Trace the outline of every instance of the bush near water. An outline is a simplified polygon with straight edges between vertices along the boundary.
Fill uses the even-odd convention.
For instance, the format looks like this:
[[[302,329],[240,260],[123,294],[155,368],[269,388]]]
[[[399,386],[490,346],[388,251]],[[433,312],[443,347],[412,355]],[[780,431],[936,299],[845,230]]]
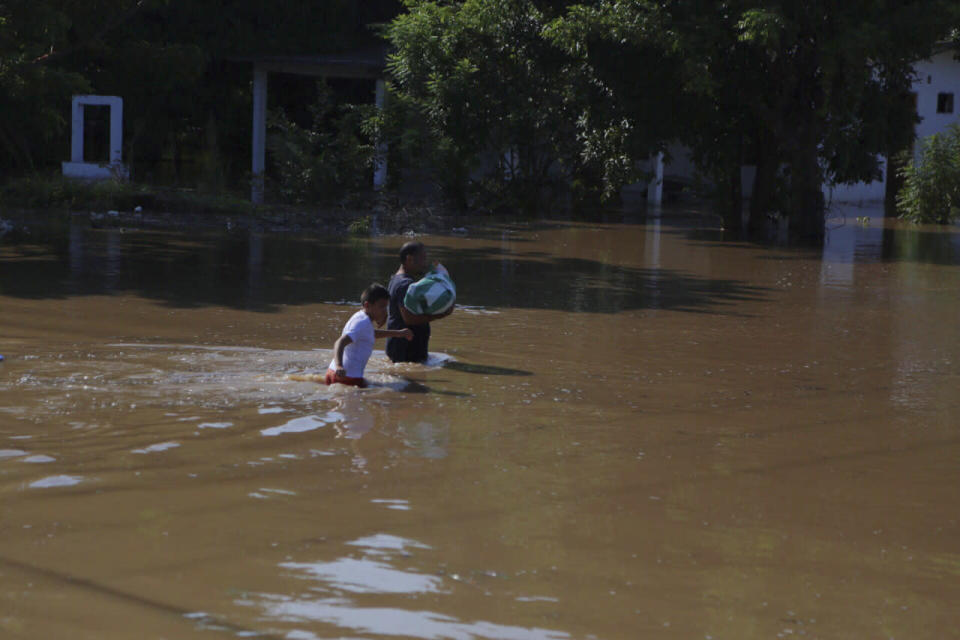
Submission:
[[[904,180],[904,185],[897,197],[897,207],[900,217],[916,223],[926,223],[947,224],[960,218],[960,126],[953,124],[946,132],[926,137],[920,143],[920,151],[915,162],[908,155],[902,156],[904,167],[900,173]]]

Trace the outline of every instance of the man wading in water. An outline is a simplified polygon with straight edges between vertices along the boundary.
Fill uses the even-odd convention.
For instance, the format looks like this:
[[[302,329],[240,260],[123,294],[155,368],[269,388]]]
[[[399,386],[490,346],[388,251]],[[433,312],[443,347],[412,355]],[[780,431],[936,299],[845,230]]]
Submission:
[[[390,297],[388,312],[387,329],[392,330],[412,329],[413,339],[409,341],[401,338],[388,338],[386,345],[386,353],[392,362],[423,362],[427,360],[430,331],[430,322],[447,317],[453,312],[453,306],[442,314],[428,315],[414,314],[402,304],[409,286],[425,274],[428,266],[426,248],[421,242],[408,242],[403,245],[400,251],[400,267],[390,280],[388,286]]]

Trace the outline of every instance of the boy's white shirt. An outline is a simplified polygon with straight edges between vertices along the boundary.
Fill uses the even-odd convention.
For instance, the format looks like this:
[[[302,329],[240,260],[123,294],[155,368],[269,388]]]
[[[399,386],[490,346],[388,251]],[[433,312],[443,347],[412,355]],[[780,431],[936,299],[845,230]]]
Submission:
[[[362,378],[367,363],[372,354],[375,341],[375,330],[371,320],[364,310],[360,310],[351,317],[344,327],[341,336],[349,336],[352,342],[345,347],[342,358],[342,362],[347,377]],[[332,371],[336,371],[335,354],[328,368]]]

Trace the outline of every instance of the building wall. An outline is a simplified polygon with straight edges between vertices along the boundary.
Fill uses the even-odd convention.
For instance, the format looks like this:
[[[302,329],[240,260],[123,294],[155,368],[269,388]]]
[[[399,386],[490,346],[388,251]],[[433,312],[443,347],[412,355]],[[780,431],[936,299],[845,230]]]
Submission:
[[[957,123],[960,110],[960,62],[954,59],[954,53],[952,50],[935,55],[932,59],[919,62],[916,66],[918,76],[912,88],[917,93],[917,109],[920,121],[916,129],[918,139],[944,131],[950,124]],[[938,94],[947,93],[953,95],[953,113],[937,113]]]

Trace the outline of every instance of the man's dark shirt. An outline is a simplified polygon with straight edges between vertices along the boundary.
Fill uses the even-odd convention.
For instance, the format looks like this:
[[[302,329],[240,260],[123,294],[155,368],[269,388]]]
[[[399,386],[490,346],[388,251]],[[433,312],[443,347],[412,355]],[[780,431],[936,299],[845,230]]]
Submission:
[[[430,323],[408,327],[413,331],[413,341],[408,341],[404,338],[388,338],[386,342],[386,353],[393,362],[424,362],[427,358],[430,333]],[[408,275],[399,273],[393,275],[388,285],[390,300],[388,310],[387,329],[394,330],[401,330],[407,327],[400,311],[400,306],[406,294],[408,287],[416,281]]]

